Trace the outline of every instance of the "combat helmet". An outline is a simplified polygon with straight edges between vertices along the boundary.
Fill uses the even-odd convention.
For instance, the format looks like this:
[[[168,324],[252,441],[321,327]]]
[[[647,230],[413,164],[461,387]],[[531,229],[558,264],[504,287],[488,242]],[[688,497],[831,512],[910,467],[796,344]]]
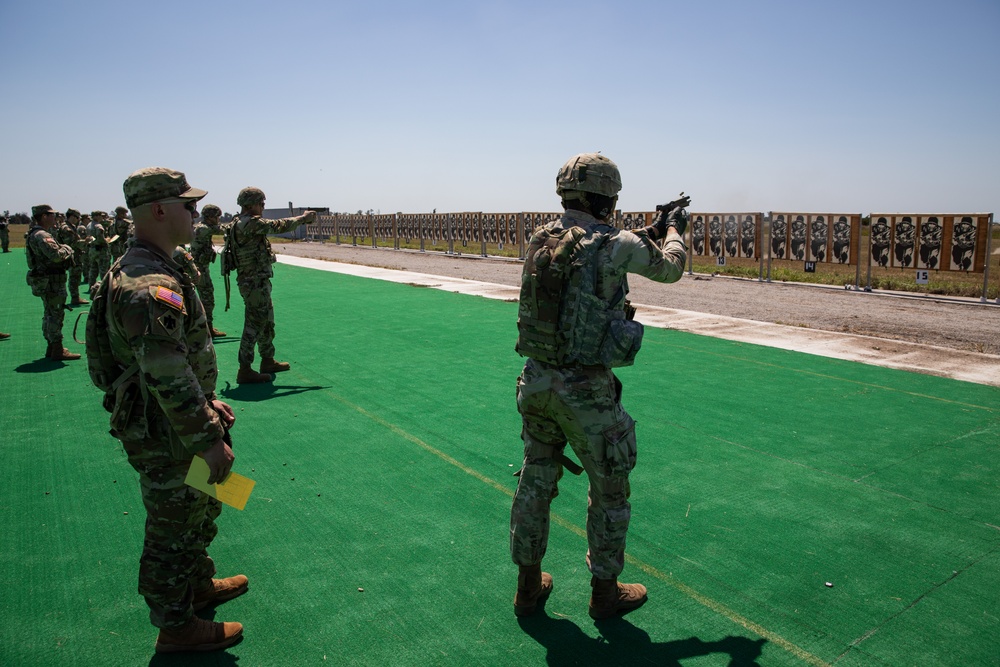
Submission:
[[[216,218],[221,216],[222,212],[221,208],[213,204],[209,204],[202,207],[202,216],[205,218]]]
[[[250,206],[265,201],[265,195],[263,191],[255,187],[246,187],[240,191],[237,200],[237,205],[242,206]]]
[[[582,153],[569,159],[558,172],[556,180],[556,192],[563,199],[571,198],[573,192],[588,192],[611,198],[615,198],[621,189],[622,184],[619,170],[616,164],[606,157],[598,153]]]

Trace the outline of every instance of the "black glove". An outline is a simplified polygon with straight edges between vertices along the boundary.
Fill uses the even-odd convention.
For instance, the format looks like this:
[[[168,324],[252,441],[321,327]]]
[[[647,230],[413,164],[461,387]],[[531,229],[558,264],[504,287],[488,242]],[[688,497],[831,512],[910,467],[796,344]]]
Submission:
[[[656,238],[661,239],[666,236],[668,227],[673,226],[682,237],[686,230],[688,222],[688,217],[686,211],[682,208],[671,208],[671,203],[657,207],[658,210],[652,227],[656,230]]]

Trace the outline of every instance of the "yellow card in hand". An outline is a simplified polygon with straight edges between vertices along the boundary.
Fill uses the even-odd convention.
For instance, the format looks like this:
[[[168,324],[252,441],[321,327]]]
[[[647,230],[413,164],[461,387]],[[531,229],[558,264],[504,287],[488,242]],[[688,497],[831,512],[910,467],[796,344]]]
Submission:
[[[210,471],[208,465],[202,457],[195,455],[185,480],[186,484],[201,491],[238,510],[243,510],[255,484],[255,481],[236,473],[231,473],[222,483],[212,484],[208,483]]]

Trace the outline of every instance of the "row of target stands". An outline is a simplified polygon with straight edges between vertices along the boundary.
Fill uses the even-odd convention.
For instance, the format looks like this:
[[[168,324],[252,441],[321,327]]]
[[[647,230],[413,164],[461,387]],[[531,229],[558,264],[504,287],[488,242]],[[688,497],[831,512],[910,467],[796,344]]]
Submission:
[[[993,213],[872,213],[866,249],[862,252],[862,214],[802,212],[692,212],[686,236],[689,253],[688,273],[693,273],[693,260],[698,257],[712,259],[721,268],[731,259],[759,261],[759,280],[770,282],[774,260],[801,262],[805,272],[815,272],[819,264],[855,266],[855,289],[871,290],[872,267],[914,271],[917,284],[928,284],[932,272],[943,271],[983,274],[982,302],[986,301],[992,240]],[[482,256],[501,255],[522,257],[533,230],[561,217],[559,212],[487,213],[465,212],[417,214],[344,214],[322,215],[308,230],[313,239],[331,239],[338,244],[366,245],[397,248],[416,246],[420,251],[435,250],[453,254],[476,253]],[[654,212],[615,212],[614,226],[634,231],[652,223]],[[866,266],[866,286],[860,288],[862,266]]]

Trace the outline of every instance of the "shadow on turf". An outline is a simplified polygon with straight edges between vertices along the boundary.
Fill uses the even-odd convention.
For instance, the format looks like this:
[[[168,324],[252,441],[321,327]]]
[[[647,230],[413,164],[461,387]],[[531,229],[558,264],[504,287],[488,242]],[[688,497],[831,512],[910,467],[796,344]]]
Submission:
[[[574,623],[567,619],[550,617],[543,613],[517,619],[520,627],[547,650],[546,663],[551,666],[576,665],[584,664],[598,666],[605,665],[619,667],[626,660],[631,663],[681,667],[681,660],[716,654],[729,655],[729,667],[760,667],[756,661],[760,656],[767,639],[753,640],[745,637],[728,636],[711,643],[695,637],[654,644],[646,632],[620,617],[594,622],[602,636],[594,638],[588,636]]]
[[[226,381],[225,388],[219,392],[222,398],[248,402],[256,402],[289,396],[310,391],[329,389],[332,387],[316,386],[300,386],[278,385],[271,383],[233,385]]]
[[[238,665],[239,657],[222,651],[212,651],[214,652],[197,653],[191,652],[169,653],[165,654],[155,653],[149,662],[149,667],[194,667],[198,666],[225,667],[234,667]],[[242,639],[234,645],[235,646],[242,642]]]
[[[58,370],[67,366],[66,362],[58,361],[54,361],[44,357],[18,366],[14,370],[18,373],[37,373],[48,372]],[[84,365],[87,362],[83,360]]]

